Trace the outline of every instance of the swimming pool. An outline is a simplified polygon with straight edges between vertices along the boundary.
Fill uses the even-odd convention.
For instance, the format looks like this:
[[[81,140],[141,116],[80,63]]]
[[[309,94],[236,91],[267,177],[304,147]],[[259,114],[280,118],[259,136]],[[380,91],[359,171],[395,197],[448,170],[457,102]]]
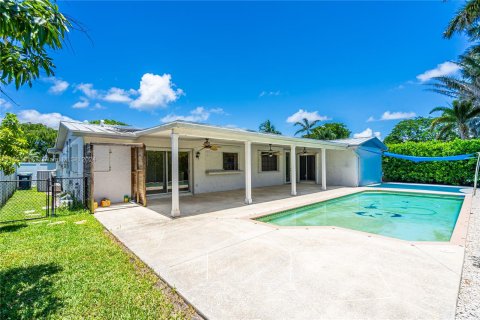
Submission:
[[[397,183],[380,183],[378,184],[370,185],[369,187],[379,188],[396,189],[426,190],[429,191],[450,192],[457,193],[465,194],[472,193],[472,187],[467,187],[449,186],[443,185],[421,184]]]
[[[439,195],[403,192],[377,191],[364,191],[349,195],[261,217],[255,220],[281,226],[335,226],[387,236],[412,241],[449,241],[453,231],[463,203],[464,196],[448,195]]]

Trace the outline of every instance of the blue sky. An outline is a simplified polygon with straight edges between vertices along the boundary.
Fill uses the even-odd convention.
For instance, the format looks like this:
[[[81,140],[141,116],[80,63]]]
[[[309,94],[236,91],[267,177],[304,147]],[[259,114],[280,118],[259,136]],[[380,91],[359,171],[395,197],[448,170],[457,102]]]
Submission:
[[[295,129],[290,121],[303,117],[343,122],[355,133],[379,133],[384,138],[400,118],[427,114],[435,106],[448,104],[449,98],[428,91],[425,84],[431,75],[455,73],[455,65],[447,63],[462,53],[468,44],[460,36],[448,41],[442,38],[442,31],[461,3],[453,1],[409,2],[310,2],[302,3],[243,2],[175,3],[148,2],[59,2],[62,11],[82,23],[89,35],[73,30],[69,36],[70,47],[52,54],[57,67],[56,78],[38,80],[32,88],[25,87],[17,91],[7,88],[9,94],[18,105],[12,105],[2,100],[2,113],[7,110],[18,113],[23,121],[36,121],[55,126],[60,119],[86,120],[90,119],[113,118],[138,127],[151,127],[176,118],[256,130],[262,121],[270,119],[283,134],[293,135]]]

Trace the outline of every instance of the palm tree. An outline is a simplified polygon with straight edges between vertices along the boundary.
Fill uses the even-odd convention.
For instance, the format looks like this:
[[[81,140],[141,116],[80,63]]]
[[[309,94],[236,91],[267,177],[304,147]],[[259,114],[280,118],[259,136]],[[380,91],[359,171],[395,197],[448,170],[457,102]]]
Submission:
[[[449,24],[443,34],[445,38],[450,39],[455,33],[459,33],[464,32],[470,39],[470,41],[476,41],[480,38],[480,25],[477,23],[480,18],[480,0],[469,0],[457,13],[453,19],[449,23]],[[478,42],[466,51],[472,53],[480,53],[480,47]]]
[[[266,120],[265,122],[261,123],[259,127],[259,131],[264,133],[281,134],[281,132],[277,130],[276,129],[274,125],[272,124],[270,120]]]
[[[23,159],[24,162],[35,162],[40,161],[40,156],[38,152],[34,149],[30,149]]]
[[[456,16],[452,19],[444,32],[444,38],[450,38],[456,33],[464,31],[471,36],[478,35],[478,27],[477,23],[480,16],[480,0],[470,0],[457,12]]]
[[[473,119],[477,118],[480,114],[480,109],[474,106],[474,104],[470,101],[462,101],[454,100],[451,107],[437,107],[431,110],[430,114],[437,112],[442,112],[441,116],[438,117],[433,120],[431,126],[432,130],[438,126],[441,126],[440,130],[438,134],[439,138],[447,134],[453,130],[458,132],[461,139],[468,139],[470,136],[470,125]]]
[[[297,122],[293,125],[298,126],[300,126],[300,129],[295,132],[295,136],[296,135],[303,132],[306,137],[312,133],[312,130],[319,121],[320,120],[315,120],[311,122],[308,119],[304,118],[301,120],[303,121]]]
[[[472,101],[476,106],[480,105],[480,54],[471,53],[466,55],[460,56],[460,61],[457,63],[461,71],[461,77],[451,76],[434,77],[435,82],[429,84],[434,88],[430,89],[435,92],[439,93],[462,100]]]

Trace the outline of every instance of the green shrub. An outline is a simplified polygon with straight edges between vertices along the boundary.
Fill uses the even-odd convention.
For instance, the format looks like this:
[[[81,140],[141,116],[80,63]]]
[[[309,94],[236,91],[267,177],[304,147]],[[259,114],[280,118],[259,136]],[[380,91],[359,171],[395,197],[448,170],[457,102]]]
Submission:
[[[470,160],[454,161],[441,161],[416,163],[407,160],[385,157],[383,157],[383,167],[384,181],[389,181],[419,183],[430,183],[454,185],[473,185],[476,161],[476,157]],[[413,142],[409,142],[388,145],[389,152],[403,155],[424,156],[432,157],[435,156],[449,156],[466,154],[480,152],[480,139],[466,140],[457,139],[449,142],[441,141]]]

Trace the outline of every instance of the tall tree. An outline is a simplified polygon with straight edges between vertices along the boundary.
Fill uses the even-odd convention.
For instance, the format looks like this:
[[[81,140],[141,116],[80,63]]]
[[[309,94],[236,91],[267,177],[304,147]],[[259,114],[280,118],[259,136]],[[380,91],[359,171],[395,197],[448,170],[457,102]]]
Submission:
[[[24,134],[16,115],[11,113],[7,113],[1,123],[0,128],[0,170],[4,172],[4,174],[9,175],[15,173],[15,168],[28,152],[27,142],[24,136]]]
[[[281,134],[281,132],[277,130],[276,129],[274,125],[272,124],[270,120],[266,120],[265,122],[261,123],[259,127],[259,131],[264,133]]]
[[[478,35],[478,21],[480,17],[480,0],[471,0],[466,2],[464,6],[458,11],[454,17],[449,23],[444,33],[444,38],[451,38],[455,33],[466,32],[472,35]]]
[[[14,83],[17,89],[24,84],[32,85],[32,81],[38,78],[42,71],[48,76],[54,76],[55,65],[46,50],[57,50],[63,48],[63,41],[71,24],[63,14],[59,12],[58,6],[50,0],[1,0],[0,6],[0,85],[4,86]]]
[[[480,15],[480,0],[468,0],[465,4],[456,14],[451,20],[448,25],[444,32],[444,37],[449,39],[456,33],[463,33],[467,35],[471,41],[478,41],[480,38],[480,27],[479,23]],[[480,47],[478,42],[471,47],[467,50],[467,53],[480,53]]]
[[[325,140],[344,139],[350,137],[351,132],[344,123],[330,122],[316,127],[312,129],[312,133],[310,135],[306,135],[305,137],[315,139],[321,140]]]
[[[425,117],[418,117],[416,118],[403,120],[397,123],[392,130],[389,135],[385,136],[384,143],[388,144],[392,144],[401,143],[409,141],[416,142],[422,142],[434,140],[438,138],[439,134],[439,127],[431,128],[432,123],[433,119]],[[453,130],[449,132],[445,131],[441,139],[450,140],[458,136]]]
[[[297,122],[293,125],[301,127],[300,128],[300,129],[295,132],[295,136],[296,135],[300,133],[303,133],[304,136],[310,135],[312,133],[312,129],[318,124],[319,120],[315,120],[311,122],[308,119],[304,118],[303,117],[302,121]]]
[[[457,131],[461,139],[466,139],[470,138],[470,125],[471,121],[480,115],[480,108],[475,107],[471,101],[462,101],[454,100],[451,107],[437,107],[431,110],[430,114],[437,112],[442,112],[441,116],[433,119],[431,126],[433,128],[440,126],[439,137],[444,136],[444,134],[453,130]]]
[[[24,132],[24,136],[27,141],[27,147],[32,150],[36,152],[39,156],[41,158],[47,154],[47,149],[54,146],[57,134],[56,130],[46,126],[42,124],[35,123],[21,123],[20,126]]]

